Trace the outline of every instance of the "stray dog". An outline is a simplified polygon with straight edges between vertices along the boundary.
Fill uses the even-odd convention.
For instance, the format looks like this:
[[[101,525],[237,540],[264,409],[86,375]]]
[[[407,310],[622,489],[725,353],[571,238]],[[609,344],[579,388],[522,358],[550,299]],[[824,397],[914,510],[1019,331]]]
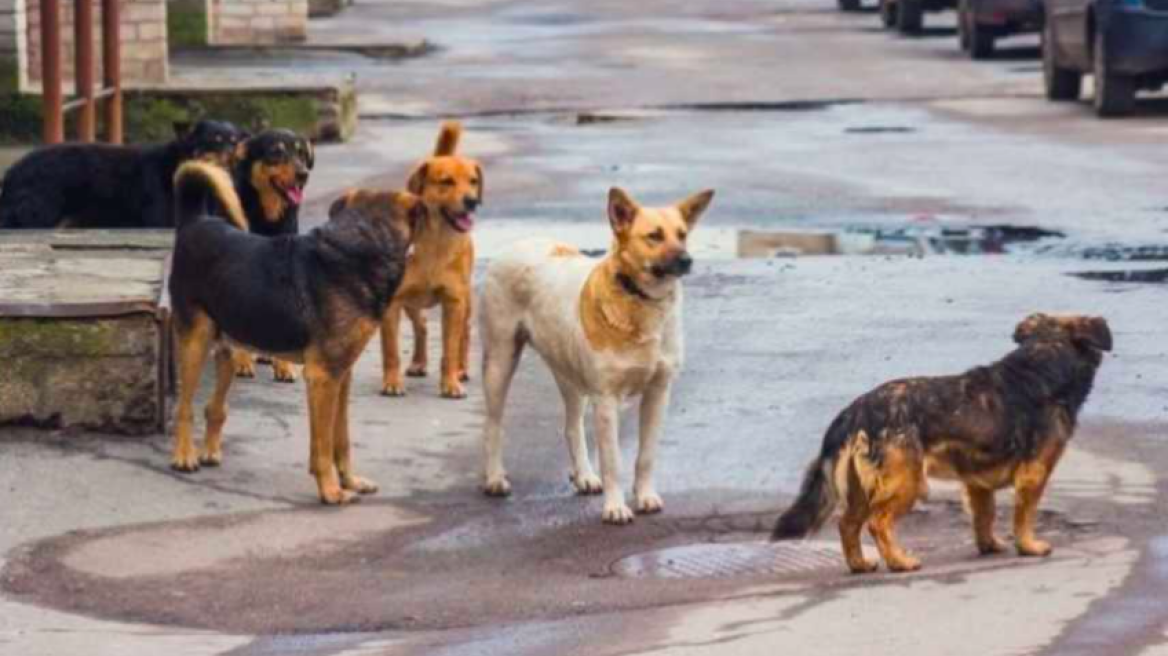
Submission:
[[[176,139],[168,144],[142,147],[101,144],[59,144],[38,149],[19,159],[6,174],[0,198],[0,228],[21,229],[50,229],[60,227],[93,228],[168,228],[174,226],[172,185],[175,173],[183,162],[202,159],[226,166],[231,161],[245,133],[226,121],[201,120],[192,127],[185,123],[175,123]]]
[[[234,168],[234,182],[252,233],[265,236],[294,235],[299,233],[298,213],[304,198],[304,190],[315,161],[314,147],[310,141],[287,129],[270,129],[249,138],[242,145],[242,152]],[[234,356],[236,375],[253,379],[256,374],[255,357],[243,350],[237,350]],[[296,381],[296,369],[292,364],[278,359],[271,360],[274,381],[290,383]]]
[[[859,536],[866,522],[886,565],[893,571],[918,570],[920,562],[900,548],[894,534],[895,523],[927,490],[926,475],[962,481],[972,518],[975,542],[982,555],[1003,552],[1006,545],[994,535],[995,491],[1010,484],[1015,488],[1014,543],[1020,556],[1047,556],[1052,547],[1035,536],[1034,525],[1040,498],[1075,428],[1078,415],[1091,390],[1104,351],[1112,350],[1112,334],[1104,318],[1033,314],[1017,325],[1014,335],[1018,347],[996,363],[955,376],[905,379],[889,382],[860,397],[838,415],[827,430],[819,457],[809,465],[798,499],[778,520],[771,540],[802,538],[823,526],[837,504],[845,506],[839,528],[844,555],[852,573],[874,572],[878,564],[863,557]]]
[[[203,466],[218,466],[222,460],[221,436],[226,417],[226,398],[234,377],[230,344],[304,364],[311,428],[310,472],[316,478],[322,503],[340,505],[377,490],[377,485],[356,475],[351,466],[347,408],[353,365],[377,329],[384,313],[403,276],[411,236],[424,211],[417,197],[406,192],[384,192],[307,234],[269,238],[247,233],[247,221],[227,173],[210,165],[190,162],[181,168],[176,179],[178,227],[169,284],[177,346],[179,389],[172,468],[189,473]],[[197,454],[192,442],[192,404],[206,357],[215,348],[216,384],[205,410],[206,433],[202,451]],[[207,213],[211,207],[221,208],[228,220]]]
[[[483,374],[488,417],[484,430],[486,495],[505,496],[511,492],[502,461],[502,419],[506,396],[524,346],[530,343],[551,369],[564,400],[572,482],[579,494],[604,494],[603,522],[625,525],[634,519],[621,488],[618,436],[618,408],[624,398],[640,394],[640,439],[634,488],[635,504],[639,513],[657,513],[664,507],[654,487],[652,477],[658,435],[666,410],[671,382],[682,366],[683,347],[680,329],[681,293],[680,278],[690,272],[692,261],[687,249],[687,236],[711,202],[714,191],[701,192],[669,208],[642,208],[621,188],[609,192],[608,214],[614,238],[610,254],[599,262],[566,245],[545,241],[527,241],[491,264],[481,291],[481,329],[484,347]],[[583,417],[588,400],[594,404],[595,434],[599,449],[602,479],[594,475],[584,438]]]
[[[456,155],[462,127],[456,122],[447,122],[442,126],[433,155],[418,165],[409,178],[407,189],[422,199],[427,211],[426,219],[416,235],[405,278],[382,323],[383,395],[405,396],[399,349],[399,329],[403,311],[408,315],[413,328],[414,348],[407,376],[424,377],[427,373],[427,331],[425,309],[441,304],[442,309],[442,338],[443,350],[440,379],[440,394],[447,398],[464,398],[466,394],[462,384],[468,379],[468,361],[473,290],[471,280],[474,263],[474,246],[470,233],[474,224],[473,212],[483,203],[484,183],[482,168],[476,161]],[[334,211],[346,208],[346,195],[333,204]]]

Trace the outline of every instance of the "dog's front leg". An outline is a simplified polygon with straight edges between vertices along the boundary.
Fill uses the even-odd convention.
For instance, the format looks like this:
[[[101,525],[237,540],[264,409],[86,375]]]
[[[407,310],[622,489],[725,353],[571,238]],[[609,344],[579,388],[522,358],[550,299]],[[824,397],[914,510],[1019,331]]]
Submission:
[[[643,394],[640,409],[640,424],[639,449],[636,464],[634,491],[637,512],[645,514],[657,513],[663,510],[663,501],[656,491],[653,482],[653,471],[660,429],[668,406],[671,380],[663,375],[659,375],[650,384]]]
[[[309,361],[306,365],[304,371],[308,396],[311,440],[310,453],[310,473],[316,478],[321,502],[329,505],[349,503],[355,499],[355,493],[342,488],[339,482],[335,459],[334,431],[336,423],[342,385],[319,363]]]
[[[376,483],[355,474],[352,466],[348,408],[349,403],[352,375],[352,368],[343,377],[340,386],[339,398],[333,435],[335,465],[339,474],[342,488],[362,494],[372,494],[378,491]]]
[[[601,474],[604,496],[604,505],[602,519],[605,523],[616,524],[627,524],[633,521],[633,513],[626,503],[620,481],[620,452],[618,440],[619,426],[619,399],[607,396],[596,399],[594,405],[595,432],[600,454]]]
[[[1037,517],[1037,508],[1050,477],[1065,448],[1065,442],[1058,438],[1049,438],[1036,458],[1020,465],[1015,474],[1015,505],[1014,528],[1016,549],[1020,555],[1045,557],[1052,552],[1051,544],[1036,537],[1035,532],[1035,524]]]
[[[464,298],[448,297],[443,299],[442,306],[443,310],[442,317],[443,343],[442,366],[440,389],[441,395],[446,398],[460,399],[467,397],[461,382],[461,350],[467,321],[466,316],[469,310],[469,302]]]

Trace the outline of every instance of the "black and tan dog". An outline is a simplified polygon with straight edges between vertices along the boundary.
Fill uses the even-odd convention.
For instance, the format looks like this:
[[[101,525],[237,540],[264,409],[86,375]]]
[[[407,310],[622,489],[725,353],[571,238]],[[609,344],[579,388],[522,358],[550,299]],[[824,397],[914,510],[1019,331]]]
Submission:
[[[154,146],[120,146],[104,144],[61,144],[38,149],[19,160],[6,174],[0,198],[0,228],[50,229],[58,227],[96,228],[168,228],[174,226],[172,185],[175,173],[182,163],[192,160],[206,160],[225,166],[229,165],[246,134],[227,121],[201,120],[193,126],[183,123],[175,125],[176,139],[170,143]]]
[[[299,233],[299,212],[304,196],[304,190],[315,161],[314,147],[310,141],[287,129],[269,129],[249,138],[241,146],[242,153],[234,167],[234,183],[252,233],[265,236],[294,235]],[[240,348],[234,355],[236,375],[252,379],[256,374],[255,357]],[[290,363],[277,359],[271,361],[274,380],[288,383],[296,381],[296,368]]]
[[[978,550],[984,554],[1002,552],[1006,547],[994,534],[995,490],[1012,485],[1015,491],[1014,542],[1019,555],[1047,556],[1052,547],[1035,536],[1034,526],[1040,498],[1075,428],[1078,415],[1089,394],[1104,351],[1112,349],[1112,335],[1104,318],[1034,314],[1022,321],[1015,329],[1016,349],[992,365],[974,368],[958,376],[907,379],[889,382],[858,398],[836,417],[826,433],[819,458],[810,464],[796,503],[779,518],[771,539],[780,540],[804,537],[825,523],[839,503],[845,508],[839,526],[843,551],[849,568],[856,573],[872,572],[878,564],[863,558],[859,535],[866,523],[888,568],[894,571],[915,571],[921,563],[898,546],[893,525],[927,490],[926,476],[959,480],[964,484]]]
[[[322,503],[347,504],[359,494],[376,492],[376,484],[357,476],[351,467],[347,409],[353,365],[380,325],[381,319],[404,274],[406,255],[415,225],[424,215],[418,198],[406,192],[385,192],[304,235],[263,237],[248,233],[246,220],[228,174],[208,164],[190,163],[181,168],[176,179],[178,227],[169,286],[177,345],[179,392],[172,468],[187,472],[222,463],[221,436],[226,417],[226,398],[234,376],[231,344],[303,364],[307,386],[311,435],[310,473],[316,478]],[[217,383],[205,410],[206,433],[202,451],[197,453],[192,442],[193,399],[207,355],[215,349]],[[210,208],[221,208],[229,220],[209,214]]]
[[[405,396],[399,348],[399,328],[403,312],[408,315],[413,328],[414,344],[412,360],[406,374],[412,377],[424,377],[428,371],[426,311],[437,304],[442,308],[442,358],[439,393],[446,398],[464,398],[466,394],[462,385],[468,378],[468,362],[473,291],[471,280],[474,264],[474,247],[470,232],[474,224],[474,212],[483,201],[484,181],[481,166],[474,160],[457,154],[462,125],[448,121],[442,126],[433,154],[417,166],[409,178],[408,189],[422,199],[427,211],[426,219],[418,231],[404,281],[382,323],[383,395]],[[344,211],[351,199],[365,192],[352,190],[333,203],[331,212]]]

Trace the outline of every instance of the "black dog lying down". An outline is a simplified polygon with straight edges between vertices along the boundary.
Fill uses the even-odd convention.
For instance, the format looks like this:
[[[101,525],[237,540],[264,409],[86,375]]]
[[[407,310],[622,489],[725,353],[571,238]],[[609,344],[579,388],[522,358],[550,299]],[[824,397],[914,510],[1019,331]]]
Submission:
[[[363,206],[351,208],[305,235],[265,237],[248,233],[246,219],[228,173],[212,165],[192,161],[180,168],[175,184],[178,226],[169,286],[178,347],[179,395],[172,467],[183,472],[222,463],[221,434],[226,418],[226,397],[234,377],[230,344],[304,364],[309,406],[311,438],[310,470],[317,481],[321,501],[332,505],[353,501],[357,493],[375,493],[376,485],[357,476],[351,468],[347,410],[352,366],[380,325],[381,318],[402,279],[413,230],[426,213],[417,196],[403,192],[385,192]],[[192,403],[206,357],[213,347],[216,352],[216,386],[206,409],[206,434],[202,452],[197,454],[192,443]],[[211,207],[222,207],[230,220],[207,214]]]
[[[175,124],[176,139],[168,144],[149,146],[120,146],[104,144],[60,144],[37,149],[19,160],[6,174],[0,194],[0,228],[52,229],[58,227],[99,228],[165,228],[174,226],[172,188],[175,171],[186,161],[200,159],[230,167],[235,158],[235,149],[248,135],[228,122],[202,120],[193,126]]]
[[[1112,335],[1106,321],[1098,317],[1030,315],[1016,327],[1014,339],[1018,347],[997,362],[955,376],[911,378],[889,382],[859,397],[838,415],[826,432],[819,457],[809,465],[798,499],[778,520],[771,539],[803,538],[826,522],[838,504],[845,508],[839,526],[843,552],[849,568],[856,573],[872,572],[878,564],[863,558],[859,536],[866,523],[886,563],[892,571],[915,571],[921,564],[899,546],[894,533],[895,522],[927,491],[925,476],[962,481],[971,512],[976,546],[983,555],[1003,551],[1005,546],[994,533],[995,490],[1009,486],[1015,490],[1014,543],[1020,556],[1047,556],[1052,547],[1034,534],[1037,508],[1046,485],[1076,427],[1078,415],[1091,390],[1104,351],[1112,350]]]

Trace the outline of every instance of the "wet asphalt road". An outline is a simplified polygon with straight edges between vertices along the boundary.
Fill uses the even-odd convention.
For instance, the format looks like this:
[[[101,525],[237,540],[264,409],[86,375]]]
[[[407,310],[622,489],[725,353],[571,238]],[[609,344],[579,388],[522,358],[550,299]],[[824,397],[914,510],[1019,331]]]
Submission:
[[[1067,273],[1157,265],[1086,262],[1075,255],[1087,246],[1159,244],[1168,225],[1163,181],[1168,106],[1152,99],[1132,121],[1098,123],[1085,105],[1052,106],[1041,100],[1034,38],[1022,37],[997,61],[977,65],[958,57],[950,16],[937,16],[926,39],[897,39],[879,32],[875,15],[842,16],[815,2],[366,2],[313,27],[314,41],[428,37],[443,48],[429,58],[389,65],[336,56],[303,58],[303,67],[351,66],[358,72],[364,121],[357,141],[321,148],[310,191],[309,225],[338,191],[355,183],[400,185],[414,161],[430,147],[440,116],[463,116],[468,129],[463,150],[486,163],[487,199],[475,236],[483,260],[512,239],[538,232],[604,248],[603,193],[617,183],[648,202],[664,203],[706,186],[720,192],[702,227],[701,264],[686,285],[687,369],[676,387],[657,474],[668,511],[623,530],[600,526],[598,500],[573,497],[567,484],[558,395],[536,357],[525,359],[509,410],[508,464],[516,494],[502,503],[478,495],[479,388],[463,403],[438,399],[433,379],[411,382],[411,397],[391,401],[375,395],[379,361],[373,348],[359,364],[353,410],[357,462],[384,490],[367,504],[338,512],[316,507],[303,465],[307,435],[301,391],[250,380],[234,390],[225,467],[187,478],[166,470],[167,436],[138,441],[0,433],[0,485],[16,502],[0,508],[4,595],[0,600],[0,653],[191,654],[496,654],[759,653],[779,648],[797,653],[1096,653],[1102,643],[1132,654],[1161,641],[1168,612],[1159,602],[1162,483],[1166,369],[1162,286],[1086,281]],[[827,421],[850,398],[891,377],[954,372],[1001,356],[1015,321],[1037,309],[1103,314],[1116,332],[1117,354],[1105,364],[1072,455],[1055,479],[1041,524],[1060,550],[1050,562],[973,558],[956,497],[942,486],[937,502],[905,522],[906,541],[924,556],[929,569],[911,577],[846,578],[830,559],[808,571],[675,580],[621,578],[623,559],[665,548],[715,544],[758,546],[775,512],[789,499]],[[938,224],[1013,223],[1062,230],[1070,247],[1005,257],[734,259],[735,229],[911,224],[925,217]],[[636,445],[627,420],[622,439],[627,470]],[[580,124],[585,111],[609,120]]]

